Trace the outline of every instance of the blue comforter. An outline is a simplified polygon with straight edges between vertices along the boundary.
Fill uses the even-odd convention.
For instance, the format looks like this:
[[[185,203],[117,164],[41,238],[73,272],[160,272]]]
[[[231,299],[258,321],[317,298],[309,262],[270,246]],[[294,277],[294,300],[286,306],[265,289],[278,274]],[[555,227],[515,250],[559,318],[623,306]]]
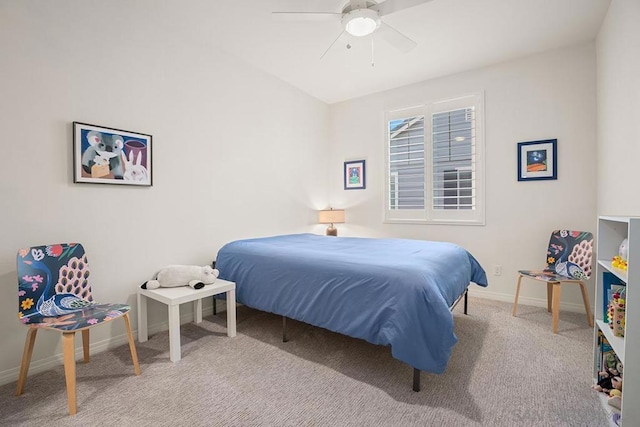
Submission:
[[[444,371],[457,338],[454,333],[453,317],[449,308],[472,281],[481,286],[487,286],[486,274],[474,257],[464,249],[452,243],[399,239],[384,239],[332,237],[309,234],[297,234],[235,241],[227,244],[220,249],[216,261],[222,279],[233,281],[237,284],[237,301],[250,307],[284,316],[377,344],[390,345],[393,357],[421,370],[437,373]]]

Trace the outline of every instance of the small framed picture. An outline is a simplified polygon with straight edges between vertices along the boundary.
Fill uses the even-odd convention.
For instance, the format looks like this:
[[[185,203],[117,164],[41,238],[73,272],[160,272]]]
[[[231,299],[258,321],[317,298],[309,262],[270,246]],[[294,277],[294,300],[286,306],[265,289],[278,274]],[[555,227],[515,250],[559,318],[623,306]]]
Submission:
[[[344,190],[355,189],[366,189],[365,172],[365,160],[359,160],[357,161],[350,161],[344,162]]]
[[[518,181],[543,180],[557,180],[557,139],[545,140],[518,143]]]
[[[152,186],[152,139],[151,135],[77,122],[73,122],[73,136],[74,148],[73,153],[74,183],[91,183],[148,186]]]

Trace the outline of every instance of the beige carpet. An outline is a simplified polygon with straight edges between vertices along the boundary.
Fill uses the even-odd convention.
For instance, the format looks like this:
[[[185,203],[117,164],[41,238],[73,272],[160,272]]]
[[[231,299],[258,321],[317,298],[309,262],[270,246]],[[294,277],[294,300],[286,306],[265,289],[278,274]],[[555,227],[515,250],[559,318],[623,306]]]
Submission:
[[[521,306],[518,319],[511,317],[509,304],[471,297],[468,317],[462,314],[462,303],[454,311],[458,339],[447,370],[443,375],[422,374],[422,392],[411,391],[412,368],[392,358],[389,349],[289,320],[289,343],[281,343],[281,317],[238,306],[238,337],[228,338],[225,331],[225,314],[207,317],[201,325],[186,324],[182,328],[182,360],[174,364],[168,360],[168,332],[159,333],[137,346],[142,372],[140,377],[134,377],[127,346],[95,355],[89,364],[78,363],[78,415],[68,417],[62,367],[28,377],[25,394],[15,397],[15,383],[0,387],[0,424],[10,426],[386,426],[604,426],[607,421],[595,391],[591,389],[592,329],[587,326],[584,314],[561,312],[558,336],[551,334],[551,315],[541,308]]]

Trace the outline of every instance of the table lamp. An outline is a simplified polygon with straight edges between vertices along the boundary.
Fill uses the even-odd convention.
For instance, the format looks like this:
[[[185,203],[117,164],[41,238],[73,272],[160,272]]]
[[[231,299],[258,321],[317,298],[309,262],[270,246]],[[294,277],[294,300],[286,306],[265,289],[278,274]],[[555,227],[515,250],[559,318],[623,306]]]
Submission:
[[[335,223],[345,223],[345,210],[338,210],[330,209],[328,210],[323,210],[319,211],[318,216],[318,222],[321,224],[329,224],[329,225],[326,231],[326,236],[337,236],[337,230],[334,226]]]

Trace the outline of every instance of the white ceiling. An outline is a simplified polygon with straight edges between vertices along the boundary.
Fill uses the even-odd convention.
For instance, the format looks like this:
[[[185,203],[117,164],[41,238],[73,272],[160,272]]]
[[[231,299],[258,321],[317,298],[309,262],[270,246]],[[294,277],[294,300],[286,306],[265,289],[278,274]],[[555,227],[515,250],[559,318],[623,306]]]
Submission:
[[[321,61],[320,57],[342,31],[340,20],[318,21],[286,21],[274,19],[270,12],[307,10],[310,6],[318,10],[340,12],[348,0],[210,0],[181,3],[180,16],[174,16],[174,24],[181,22],[180,29],[219,46],[256,67],[274,75],[309,94],[329,104],[388,89],[509,60],[552,49],[594,40],[611,0],[435,0],[384,16],[383,20],[418,43],[416,48],[407,53],[401,53],[382,40],[374,39],[374,67],[372,63],[370,39],[354,41],[351,49],[337,43]]]

